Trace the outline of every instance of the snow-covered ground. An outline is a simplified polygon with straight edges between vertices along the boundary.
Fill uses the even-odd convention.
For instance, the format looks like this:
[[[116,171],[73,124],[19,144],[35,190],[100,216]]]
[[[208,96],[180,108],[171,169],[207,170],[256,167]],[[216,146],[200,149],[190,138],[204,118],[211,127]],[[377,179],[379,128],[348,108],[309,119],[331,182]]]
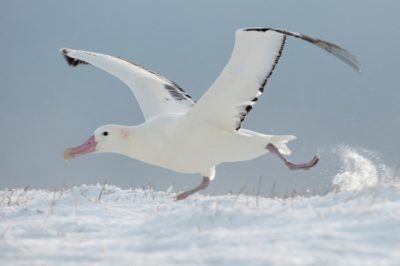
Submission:
[[[23,189],[0,190],[0,265],[325,265],[400,265],[400,187],[397,173],[349,148],[344,147],[341,152],[343,161],[343,169],[333,178],[334,190],[326,195],[307,197],[298,196],[285,199],[238,195],[210,196],[196,195],[184,201],[177,202],[173,201],[174,193],[139,189],[122,189],[108,185],[83,186],[54,191]]]

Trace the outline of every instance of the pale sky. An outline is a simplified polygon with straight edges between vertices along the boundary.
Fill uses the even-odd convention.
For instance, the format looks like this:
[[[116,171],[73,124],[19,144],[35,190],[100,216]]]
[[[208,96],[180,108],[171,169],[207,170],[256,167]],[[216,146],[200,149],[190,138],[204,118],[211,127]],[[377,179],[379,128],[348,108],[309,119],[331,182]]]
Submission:
[[[68,67],[58,50],[63,47],[99,52],[130,59],[167,77],[179,84],[195,99],[199,99],[219,74],[229,58],[234,43],[234,31],[239,28],[254,26],[285,28],[337,43],[353,52],[362,64],[362,73],[358,74],[339,60],[317,48],[296,39],[288,38],[282,57],[262,96],[242,127],[268,134],[294,134],[298,139],[289,143],[293,153],[289,158],[296,162],[307,161],[318,151],[322,162],[314,169],[307,172],[289,172],[277,158],[268,154],[253,161],[218,165],[216,178],[204,193],[209,194],[236,192],[246,183],[248,192],[262,179],[261,193],[267,194],[275,180],[277,192],[311,189],[318,191],[329,189],[331,180],[340,168],[333,150],[341,145],[374,151],[388,166],[397,167],[400,162],[400,145],[398,138],[400,127],[400,77],[398,68],[400,40],[399,1],[391,1],[223,1],[42,1],[0,1],[0,26],[2,59],[0,63],[0,188],[25,186],[49,188],[103,182],[120,186],[144,186],[150,183],[157,189],[165,189],[174,183],[176,188],[190,188],[201,181],[201,176],[176,173],[114,154],[98,154],[81,157],[66,163],[63,159],[64,148],[82,144],[98,126],[111,123],[133,125],[143,122],[143,116],[132,93],[123,83],[102,71],[90,66]]]

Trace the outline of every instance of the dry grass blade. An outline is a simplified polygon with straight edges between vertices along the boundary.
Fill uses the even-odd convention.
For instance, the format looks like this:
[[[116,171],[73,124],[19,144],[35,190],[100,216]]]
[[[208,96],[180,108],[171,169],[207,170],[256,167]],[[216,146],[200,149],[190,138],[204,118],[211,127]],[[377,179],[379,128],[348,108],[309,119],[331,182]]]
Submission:
[[[259,200],[260,192],[262,184],[262,178],[263,177],[259,176],[257,188],[256,199],[256,204],[258,208],[259,206]]]
[[[100,201],[103,194],[105,190],[105,188],[107,184],[107,180],[105,180],[103,184],[102,188],[98,196],[98,199],[96,200]]]

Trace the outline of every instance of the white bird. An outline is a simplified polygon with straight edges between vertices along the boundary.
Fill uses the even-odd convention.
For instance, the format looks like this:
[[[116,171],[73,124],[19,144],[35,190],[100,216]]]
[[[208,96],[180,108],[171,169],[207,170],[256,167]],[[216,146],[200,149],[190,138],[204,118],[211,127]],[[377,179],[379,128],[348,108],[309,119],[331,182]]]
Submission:
[[[241,124],[261,94],[281,55],[287,36],[292,36],[309,42],[336,56],[359,71],[360,67],[355,56],[346,50],[332,43],[302,34],[285,30],[266,28],[245,28],[236,31],[235,42],[231,58],[217,79],[197,103],[179,86],[174,82],[131,61],[103,54],[65,48],[60,50],[71,67],[83,64],[91,64],[115,76],[127,84],[137,99],[146,121],[136,126],[114,125],[105,125],[97,128],[89,139],[78,147],[67,149],[63,157],[68,160],[76,156],[96,152],[108,152],[122,154],[141,161],[183,173],[198,173],[203,176],[203,181],[199,186],[178,195],[176,199],[180,200],[207,187],[209,183],[215,176],[215,168],[219,163],[251,160],[270,152],[280,157],[289,169],[308,169],[316,165],[319,159],[316,155],[309,163],[295,164],[283,157],[291,153],[286,143],[296,137],[289,135],[267,135],[240,128]]]

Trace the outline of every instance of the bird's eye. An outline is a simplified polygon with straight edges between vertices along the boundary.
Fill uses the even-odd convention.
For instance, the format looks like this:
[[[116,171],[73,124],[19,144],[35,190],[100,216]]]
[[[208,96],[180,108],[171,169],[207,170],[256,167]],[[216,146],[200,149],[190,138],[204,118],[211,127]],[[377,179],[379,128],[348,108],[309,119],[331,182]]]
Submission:
[[[104,135],[102,136],[108,136],[109,133],[106,131],[105,130],[102,134]]]

